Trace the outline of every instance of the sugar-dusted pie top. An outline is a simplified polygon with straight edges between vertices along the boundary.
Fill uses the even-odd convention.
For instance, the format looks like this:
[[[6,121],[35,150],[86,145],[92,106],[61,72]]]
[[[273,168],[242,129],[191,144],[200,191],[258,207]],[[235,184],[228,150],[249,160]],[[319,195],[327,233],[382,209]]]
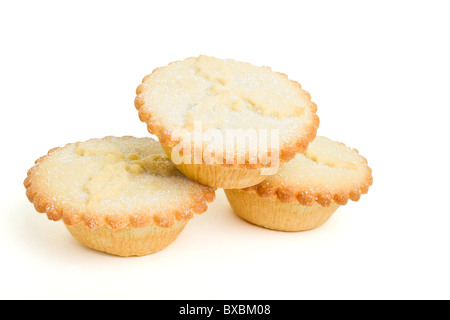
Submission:
[[[149,131],[157,136],[163,144],[173,147],[176,143],[171,135],[177,129],[193,130],[196,123],[201,122],[202,130],[216,129],[225,133],[227,129],[256,129],[279,130],[280,142],[280,151],[289,150],[282,155],[282,160],[287,161],[297,152],[303,152],[307,145],[315,136],[318,125],[318,118],[316,114],[316,105],[311,101],[309,93],[303,90],[297,82],[288,79],[286,75],[273,71],[267,67],[254,66],[249,63],[235,61],[230,59],[224,60],[207,56],[201,56],[171,63],[167,66],[154,70],[152,74],[146,76],[137,89],[135,104],[139,112],[141,120],[147,123]]]
[[[329,206],[333,201],[339,204],[346,204],[349,199],[356,201],[360,198],[361,194],[367,193],[369,187],[372,183],[372,172],[367,163],[366,159],[359,154],[357,150],[348,147],[341,143],[333,141],[324,137],[318,137],[309,144],[305,154],[297,154],[294,159],[281,166],[277,174],[270,177],[258,185],[243,190],[258,193],[261,197],[276,198],[284,202],[293,202],[297,201],[304,205],[311,205],[318,203],[324,206]]]
[[[66,224],[74,225],[84,221],[89,226],[93,228],[106,225],[116,228],[131,226],[144,226],[154,223],[162,227],[169,227],[178,220],[188,220],[196,213],[203,213],[207,208],[206,203],[214,199],[214,190],[192,181],[181,174],[171,163],[158,142],[150,138],[117,137],[107,137],[102,139],[93,139],[85,142],[69,144],[64,147],[51,150],[48,155],[38,160],[33,168],[29,170],[25,185],[28,197],[39,212],[44,212],[53,220],[63,219]]]

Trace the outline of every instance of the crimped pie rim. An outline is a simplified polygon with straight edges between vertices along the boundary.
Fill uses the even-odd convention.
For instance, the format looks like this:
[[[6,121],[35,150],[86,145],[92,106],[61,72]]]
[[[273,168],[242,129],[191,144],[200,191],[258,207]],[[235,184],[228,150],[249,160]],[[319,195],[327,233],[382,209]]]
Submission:
[[[280,146],[279,155],[279,164],[284,163],[294,158],[297,153],[304,153],[309,143],[313,141],[316,136],[317,130],[319,126],[319,118],[317,114],[317,105],[311,99],[309,92],[305,91],[299,83],[291,79],[284,73],[273,71],[270,67],[264,66],[260,68],[265,68],[294,84],[305,97],[308,103],[307,107],[311,113],[311,121],[303,126],[291,141],[287,142]],[[154,69],[150,74],[146,75],[136,89],[136,95],[134,103],[139,115],[139,118],[142,122],[147,124],[147,130],[152,134],[158,137],[161,144],[170,147],[174,147],[178,143],[171,140],[172,132],[164,126],[160,118],[146,107],[147,105],[141,93],[145,90],[144,85],[155,71],[167,67],[174,63],[178,63],[196,57],[192,57],[186,59],[172,62],[165,66]],[[259,158],[256,163],[249,163],[249,155],[247,151],[245,158],[245,163],[241,164],[226,164],[227,160],[225,154],[221,164],[215,164],[221,166],[248,169],[258,169],[271,166],[271,163],[262,163]],[[209,146],[204,144],[201,148],[204,150]],[[207,164],[207,159],[203,158],[202,162]],[[195,150],[191,150],[191,154],[194,154]]]
[[[133,214],[129,212],[117,213],[111,215],[80,210],[70,205],[66,205],[62,204],[57,201],[52,202],[50,199],[46,199],[44,190],[40,190],[33,182],[34,174],[38,168],[40,163],[56,152],[67,147],[92,140],[106,140],[114,138],[125,139],[149,139],[156,141],[150,137],[140,138],[129,136],[116,137],[112,136],[107,136],[103,138],[96,138],[81,142],[69,143],[61,147],[54,148],[48,151],[47,155],[43,156],[36,160],[34,166],[28,170],[26,179],[23,181],[28,199],[34,206],[38,213],[45,213],[49,220],[56,221],[62,220],[66,225],[73,226],[83,223],[91,229],[95,229],[101,227],[109,227],[115,230],[127,228],[140,228],[149,226],[153,224],[160,227],[165,228],[170,227],[178,221],[187,221],[193,218],[194,214],[203,214],[208,208],[208,204],[215,200],[215,189],[196,183],[201,187],[201,191],[198,197],[191,197],[190,202],[185,202],[183,208],[175,207],[166,208],[161,212]]]
[[[252,193],[262,198],[277,200],[286,203],[298,203],[304,206],[311,206],[317,204],[326,207],[328,207],[334,203],[341,205],[346,205],[349,199],[356,202],[360,199],[362,194],[367,194],[370,187],[373,183],[372,169],[368,165],[367,159],[360,154],[358,150],[354,148],[350,148],[343,143],[326,138],[327,139],[335,143],[350,149],[351,151],[356,152],[362,162],[365,166],[365,173],[364,178],[361,182],[358,187],[350,188],[346,188],[343,186],[340,190],[334,191],[320,190],[316,190],[316,192],[311,192],[311,188],[289,185],[268,179],[257,185],[246,188],[240,190],[247,193]]]

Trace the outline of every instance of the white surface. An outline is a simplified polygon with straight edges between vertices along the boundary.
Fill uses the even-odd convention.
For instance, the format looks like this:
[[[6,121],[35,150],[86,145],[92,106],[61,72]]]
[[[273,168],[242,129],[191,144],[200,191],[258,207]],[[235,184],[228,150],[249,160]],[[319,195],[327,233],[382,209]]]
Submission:
[[[58,1],[12,1],[0,3],[0,89],[1,123],[0,298],[33,298],[212,299],[344,299],[449,298],[450,234],[448,139],[450,64],[448,1],[312,1],[305,3],[298,1],[154,1],[79,1],[71,3]],[[61,223],[48,222],[45,215],[38,215],[27,201],[22,182],[33,161],[55,146],[107,135],[147,136],[145,125],[139,122],[133,103],[135,89],[143,77],[158,67],[199,53],[268,65],[300,82],[318,105],[321,122],[319,133],[358,149],[369,161],[374,173],[374,185],[360,201],[341,208],[326,225],[314,231],[302,233],[281,233],[258,228],[239,219],[228,206],[222,191],[207,213],[194,219],[172,246],[157,254],[139,258],[118,258],[82,247],[69,234]]]

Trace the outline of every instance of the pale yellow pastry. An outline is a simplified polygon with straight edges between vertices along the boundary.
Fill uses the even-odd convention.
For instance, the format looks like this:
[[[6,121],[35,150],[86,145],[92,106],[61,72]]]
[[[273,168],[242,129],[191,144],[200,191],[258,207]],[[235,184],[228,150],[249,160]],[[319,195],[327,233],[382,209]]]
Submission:
[[[367,163],[366,159],[359,154],[357,150],[349,148],[343,144],[323,137],[317,137],[308,147],[305,154],[297,154],[294,159],[280,167],[278,173],[259,184],[242,190],[224,190],[233,210],[242,218],[254,224],[270,229],[285,231],[301,231],[314,229],[324,224],[341,205],[345,205],[349,200],[358,201],[361,195],[368,192],[369,187],[372,183],[372,172]]]
[[[304,152],[307,146],[315,137],[319,121],[316,113],[317,107],[311,100],[309,93],[303,90],[297,82],[291,80],[284,74],[272,71],[270,68],[257,66],[228,59],[224,60],[207,56],[200,56],[176,62],[155,70],[143,79],[137,90],[135,105],[139,112],[140,119],[147,124],[149,132],[156,135],[168,155],[181,172],[192,179],[208,186],[224,188],[242,188],[258,184],[276,171],[281,164],[290,160],[299,152]],[[230,137],[237,137],[235,144]]]
[[[180,173],[169,160],[158,142],[150,138],[119,137],[107,137],[102,139],[93,139],[85,142],[69,144],[64,147],[51,150],[48,155],[37,160],[35,166],[29,170],[24,184],[27,190],[26,194],[38,212],[47,214],[48,218],[55,221],[62,220],[72,235],[83,245],[102,251],[121,256],[138,256],[150,254],[165,248],[174,241],[194,214],[200,214],[207,210],[207,203],[214,200],[215,190],[190,180]]]

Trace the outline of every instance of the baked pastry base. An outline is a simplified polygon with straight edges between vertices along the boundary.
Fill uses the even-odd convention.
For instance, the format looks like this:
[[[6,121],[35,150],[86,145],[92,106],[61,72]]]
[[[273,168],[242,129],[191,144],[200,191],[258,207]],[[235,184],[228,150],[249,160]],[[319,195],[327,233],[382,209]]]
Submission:
[[[75,226],[66,225],[67,229],[78,242],[90,248],[123,257],[134,256],[143,256],[157,252],[169,246],[178,236],[187,224],[187,221],[176,222],[173,226],[167,228],[163,228],[155,225],[151,225],[147,227],[137,228],[126,228],[115,230],[109,227],[101,227],[96,229],[88,228],[85,224],[81,223]]]
[[[192,180],[207,186],[215,188],[234,189],[241,189],[256,185],[267,179],[268,175],[261,175],[261,169],[248,169],[222,166],[218,165],[198,164],[173,164],[186,176]],[[172,154],[172,147],[161,145],[170,159]]]
[[[281,231],[305,231],[314,229],[324,224],[338,208],[339,204],[333,203],[327,207],[316,204],[309,206],[304,206],[298,203],[286,203],[282,202],[277,199],[263,198],[255,194],[246,192],[239,190],[224,190],[232,209],[242,218],[247,221],[256,225],[269,229]]]

